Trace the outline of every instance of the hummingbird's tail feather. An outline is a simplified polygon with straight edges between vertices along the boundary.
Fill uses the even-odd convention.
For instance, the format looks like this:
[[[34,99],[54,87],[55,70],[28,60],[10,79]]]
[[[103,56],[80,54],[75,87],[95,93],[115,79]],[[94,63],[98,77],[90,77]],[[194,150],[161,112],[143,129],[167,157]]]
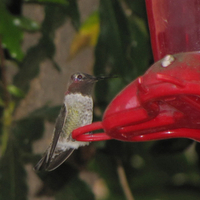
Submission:
[[[46,156],[43,156],[35,166],[34,169],[36,171],[41,171],[46,169],[48,165],[47,161],[46,163],[47,158],[47,154],[44,155]]]
[[[46,169],[47,171],[51,171],[55,169],[61,165],[62,163],[66,161],[73,152],[75,149],[73,148],[71,148],[69,149],[65,151],[64,151],[53,158],[51,162],[49,162],[49,164],[47,168]]]
[[[36,165],[34,168],[35,171],[41,171],[45,170],[47,171],[51,171],[55,169],[61,165],[64,161],[66,161],[69,156],[73,153],[74,149],[75,148],[71,148],[64,151],[63,152],[56,155],[55,156],[55,157],[50,159],[50,157],[48,160],[48,154],[45,154],[41,159]]]

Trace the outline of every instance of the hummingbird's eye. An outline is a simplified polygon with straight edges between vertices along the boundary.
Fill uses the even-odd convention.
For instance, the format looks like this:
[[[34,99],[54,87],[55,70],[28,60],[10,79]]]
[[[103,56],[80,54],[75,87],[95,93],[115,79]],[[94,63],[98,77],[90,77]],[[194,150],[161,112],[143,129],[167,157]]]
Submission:
[[[77,78],[79,80],[80,80],[84,77],[82,75],[78,75]]]

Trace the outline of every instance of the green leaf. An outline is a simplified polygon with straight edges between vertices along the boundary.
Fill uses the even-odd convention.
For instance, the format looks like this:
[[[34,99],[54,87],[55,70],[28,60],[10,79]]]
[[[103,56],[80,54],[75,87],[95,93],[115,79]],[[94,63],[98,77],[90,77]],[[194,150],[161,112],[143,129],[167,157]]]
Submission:
[[[61,68],[55,61],[51,59],[51,61],[55,68],[58,72],[61,72]]]
[[[46,56],[44,47],[42,44],[38,44],[38,45],[29,49],[21,65],[21,67],[19,71],[14,78],[14,84],[24,92],[27,92],[29,88],[30,80],[31,80],[38,75],[39,71],[39,64],[44,60]]]
[[[135,1],[131,0],[123,0],[126,2],[128,9],[131,9],[132,13],[133,14],[135,15],[136,13],[136,15],[145,19],[147,18],[146,13],[146,11],[145,0],[133,0]]]
[[[71,44],[70,49],[69,58],[73,58],[81,49],[87,46],[95,46],[99,35],[99,16],[98,12],[95,12],[91,14],[82,25],[79,30],[77,34],[75,35]]]
[[[119,1],[117,0],[100,0],[100,6],[99,10],[100,14],[100,33],[97,45],[95,51],[95,58],[94,71],[95,75],[103,74],[107,74],[107,73],[120,75],[126,84],[132,80],[134,76],[134,66],[130,54],[131,42],[132,44],[131,31],[130,26]],[[97,83],[95,91],[99,91],[96,94],[97,104],[104,110],[108,102],[106,97],[110,92],[109,86],[108,84],[109,80]]]
[[[0,6],[0,36],[2,40],[3,47],[9,50],[11,57],[20,61],[23,59],[23,53],[21,49],[21,43],[23,36],[23,31],[19,28],[17,26],[15,17],[10,14],[6,9],[3,3],[1,1]]]
[[[99,74],[105,74],[107,65],[111,68],[109,71],[114,74],[119,74],[124,77],[128,74],[131,75],[133,70],[132,64],[128,58],[127,54],[130,47],[131,42],[131,38],[130,29],[127,19],[120,4],[118,0],[100,0],[100,34],[96,49],[95,54],[96,59],[94,69],[96,75]]]
[[[149,66],[150,59],[152,58],[150,46],[150,42],[149,37],[147,33],[147,26],[145,23],[144,19],[141,18],[134,15],[129,18],[130,25],[131,29],[131,34],[133,39],[132,44],[130,50],[130,56],[134,64],[135,68],[135,75],[136,77],[144,73],[147,69]]]
[[[36,31],[40,29],[40,28],[39,24],[35,21],[24,17],[15,17],[13,23],[14,21],[15,26],[16,26],[23,29],[27,31]]]
[[[0,161],[0,199],[5,200],[3,199],[16,200],[25,200],[28,198],[27,197],[26,175],[23,164],[21,163],[21,159],[20,155],[19,150],[13,143],[15,141],[10,141],[10,143],[8,147],[6,152]]]
[[[70,17],[72,24],[76,30],[79,30],[81,23],[80,19],[80,15],[78,5],[77,0],[71,0],[67,1],[69,2],[68,10],[67,11],[67,15]]]
[[[99,24],[99,13],[96,11],[92,13],[85,21],[86,22],[83,22],[82,26],[81,24],[81,29],[86,30],[90,29],[92,27],[96,24]]]
[[[2,113],[2,120],[1,118],[2,126],[2,131],[1,135],[2,133],[0,140],[1,138],[1,155],[4,155],[5,151],[7,148],[8,143],[10,134],[10,127],[12,123],[13,117],[13,112],[15,107],[15,103],[11,101],[9,103],[4,109]]]
[[[4,107],[2,106],[4,106],[4,102],[2,98],[0,98],[0,106]]]
[[[118,92],[122,90],[126,85],[122,78],[115,78],[111,79],[108,81],[109,87],[108,86],[109,90],[107,97],[107,102],[111,102],[111,101],[118,93]]]
[[[19,71],[14,78],[14,84],[25,92],[27,92],[29,88],[30,80],[31,80],[38,75],[40,67],[40,63],[47,58],[51,59],[51,61],[53,57],[55,52],[54,37],[56,29],[62,25],[65,21],[67,17],[68,6],[62,5],[64,6],[61,6],[49,5],[45,7],[45,18],[42,24],[41,30],[42,34],[42,37],[37,45],[29,49],[20,67]],[[53,63],[56,69],[59,69],[57,64],[56,66],[54,60]]]
[[[147,25],[145,19],[136,15],[132,15],[128,16],[125,15],[120,3],[118,0],[100,0],[100,34],[98,42],[95,51],[95,59],[94,71],[95,75],[108,73],[112,74],[116,74],[121,76],[121,80],[109,80],[102,82],[97,83],[95,93],[98,105],[104,110],[108,103],[121,89],[135,78],[145,72],[145,71],[149,65],[150,57],[151,59],[149,38],[147,32]],[[116,81],[117,85],[111,84]],[[142,5],[144,2],[141,2]]]
[[[8,85],[7,90],[8,88],[9,93],[16,97],[21,97],[21,98],[25,96],[25,95],[22,90],[21,90],[17,87],[13,85]]]

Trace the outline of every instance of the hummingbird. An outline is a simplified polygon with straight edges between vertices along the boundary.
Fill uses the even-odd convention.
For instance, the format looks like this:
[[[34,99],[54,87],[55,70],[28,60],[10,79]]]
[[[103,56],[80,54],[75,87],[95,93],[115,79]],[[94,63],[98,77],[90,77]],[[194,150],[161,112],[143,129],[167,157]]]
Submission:
[[[93,113],[93,107],[92,90],[95,82],[107,78],[103,76],[96,77],[85,73],[74,73],[71,77],[68,89],[64,97],[64,102],[62,106],[59,114],[55,124],[54,133],[51,144],[46,151],[44,155],[34,168],[37,171],[45,170],[48,171],[52,171],[58,167],[72,154],[74,150],[82,146],[88,145],[90,142],[83,142],[77,141],[72,138],[72,131],[77,128],[82,126],[87,125],[92,123]]]

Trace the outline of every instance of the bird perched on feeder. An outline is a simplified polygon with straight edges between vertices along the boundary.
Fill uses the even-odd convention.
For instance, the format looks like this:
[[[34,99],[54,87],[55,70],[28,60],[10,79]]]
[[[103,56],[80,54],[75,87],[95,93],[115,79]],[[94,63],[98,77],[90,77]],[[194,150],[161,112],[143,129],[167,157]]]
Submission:
[[[93,111],[93,100],[91,95],[94,83],[100,80],[107,78],[103,76],[97,77],[84,73],[76,73],[71,76],[70,84],[66,93],[65,92],[64,102],[61,109],[58,117],[55,124],[54,135],[51,143],[44,155],[41,159],[36,165],[34,169],[37,171],[44,170],[51,171],[57,168],[71,155],[73,151],[81,146],[89,145],[89,142],[83,142],[77,141],[72,138],[72,131],[77,128],[82,126],[87,125],[92,123]]]

